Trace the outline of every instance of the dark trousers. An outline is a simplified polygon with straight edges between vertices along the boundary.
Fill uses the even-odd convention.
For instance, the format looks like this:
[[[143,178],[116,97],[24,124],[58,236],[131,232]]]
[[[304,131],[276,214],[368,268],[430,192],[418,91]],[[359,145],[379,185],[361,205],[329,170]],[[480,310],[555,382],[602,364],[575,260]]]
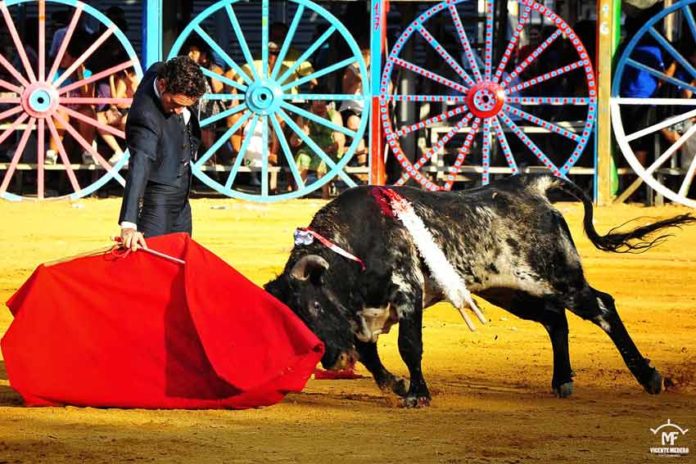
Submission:
[[[145,237],[149,237],[177,232],[185,232],[191,235],[192,231],[192,219],[190,205],[188,199],[190,183],[190,170],[188,175],[182,176],[180,186],[172,186],[154,183],[148,183],[145,193],[138,223],[138,227]]]

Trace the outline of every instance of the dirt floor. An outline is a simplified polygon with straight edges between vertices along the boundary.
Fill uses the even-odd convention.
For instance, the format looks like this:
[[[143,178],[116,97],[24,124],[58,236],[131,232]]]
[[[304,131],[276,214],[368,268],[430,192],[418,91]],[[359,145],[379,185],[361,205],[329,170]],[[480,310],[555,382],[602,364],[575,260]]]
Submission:
[[[658,397],[646,394],[632,377],[609,338],[595,326],[570,315],[570,350],[576,377],[574,397],[560,400],[550,393],[552,351],[545,330],[538,324],[523,321],[497,308],[482,305],[492,322],[471,334],[453,307],[442,304],[427,310],[424,331],[424,371],[434,396],[430,408],[411,411],[397,407],[394,398],[382,395],[370,378],[336,381],[311,380],[303,393],[290,395],[280,404],[264,409],[241,411],[131,410],[80,408],[26,408],[9,384],[4,366],[0,361],[0,463],[127,462],[232,463],[396,462],[495,463],[560,462],[591,463],[632,463],[656,461],[648,449],[662,444],[650,430],[668,421],[693,430],[677,440],[676,445],[690,448],[691,455],[670,462],[694,462],[696,447],[696,226],[679,231],[667,243],[643,255],[614,255],[595,250],[581,233],[579,204],[560,204],[576,239],[591,284],[614,295],[621,315],[640,350],[676,385]],[[87,200],[75,202],[0,204],[0,300],[6,301],[39,263],[103,247],[115,231],[119,200]],[[280,271],[291,247],[294,227],[306,225],[322,201],[304,200],[266,206],[235,201],[202,199],[193,201],[195,238],[260,285]],[[649,208],[619,206],[597,210],[596,225],[601,232],[637,216],[666,217],[686,210],[678,207]],[[397,353],[395,330],[379,340],[385,364],[398,374],[406,373]],[[11,324],[11,313],[0,305],[0,335]]]

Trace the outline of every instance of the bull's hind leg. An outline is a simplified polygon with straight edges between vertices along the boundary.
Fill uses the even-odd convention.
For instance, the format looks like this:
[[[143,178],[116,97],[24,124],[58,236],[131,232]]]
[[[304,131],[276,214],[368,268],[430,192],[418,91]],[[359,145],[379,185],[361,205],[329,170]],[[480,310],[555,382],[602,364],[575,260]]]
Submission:
[[[663,378],[659,373],[639,351],[626,329],[616,310],[613,297],[606,293],[588,287],[581,297],[569,309],[584,318],[592,321],[606,332],[613,341],[629,369],[637,380],[649,394],[657,394],[661,392],[663,385]]]
[[[544,326],[548,333],[551,341],[553,352],[553,367],[552,388],[555,394],[562,398],[570,396],[573,391],[573,373],[569,357],[568,338],[568,325],[564,307],[548,298],[539,298],[520,291],[504,291],[499,289],[484,295],[487,300],[521,318],[538,322]]]
[[[409,380],[402,378],[398,378],[386,369],[382,363],[378,353],[377,344],[373,342],[362,342],[356,339],[356,348],[359,354],[360,360],[371,373],[380,389],[384,391],[390,391],[402,397],[407,395],[409,387]]]

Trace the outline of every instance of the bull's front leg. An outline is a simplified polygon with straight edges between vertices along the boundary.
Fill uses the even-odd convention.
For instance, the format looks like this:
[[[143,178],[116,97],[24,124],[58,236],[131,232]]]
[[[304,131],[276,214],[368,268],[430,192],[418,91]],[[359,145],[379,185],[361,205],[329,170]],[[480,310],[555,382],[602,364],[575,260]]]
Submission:
[[[401,356],[408,368],[410,375],[410,385],[403,403],[405,407],[420,407],[429,405],[431,397],[422,373],[421,366],[423,349],[422,340],[422,319],[423,315],[422,292],[418,289],[409,301],[409,305],[399,304],[396,311],[399,315],[399,328],[398,345]]]
[[[409,387],[409,380],[402,378],[398,378],[386,369],[382,363],[378,353],[377,344],[374,342],[363,342],[356,339],[355,345],[360,357],[360,361],[363,363],[373,376],[380,389],[384,391],[390,391],[402,397],[407,395]]]

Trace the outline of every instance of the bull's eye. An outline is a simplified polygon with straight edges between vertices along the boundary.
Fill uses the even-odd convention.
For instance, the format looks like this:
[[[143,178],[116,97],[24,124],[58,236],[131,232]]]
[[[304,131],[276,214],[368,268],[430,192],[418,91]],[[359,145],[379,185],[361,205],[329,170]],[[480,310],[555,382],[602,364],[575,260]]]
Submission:
[[[312,308],[315,313],[319,313],[321,309],[321,306],[319,302],[318,301],[314,301],[313,306]]]

